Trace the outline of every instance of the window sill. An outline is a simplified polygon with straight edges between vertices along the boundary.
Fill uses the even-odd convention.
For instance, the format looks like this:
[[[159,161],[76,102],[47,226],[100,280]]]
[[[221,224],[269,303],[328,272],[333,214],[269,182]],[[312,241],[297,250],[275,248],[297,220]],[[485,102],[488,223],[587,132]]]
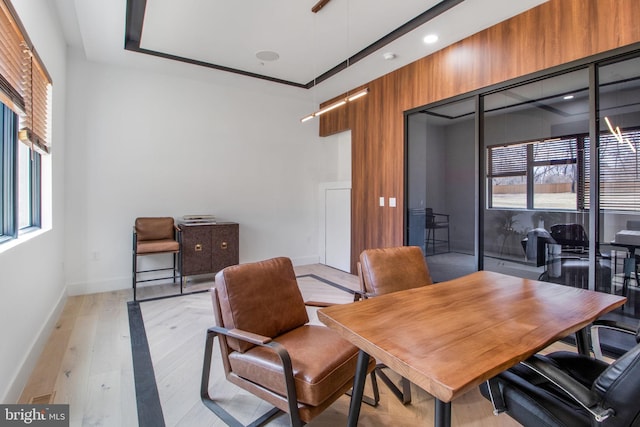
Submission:
[[[0,240],[0,254],[1,254],[23,243],[41,235],[47,232],[49,229],[34,228],[25,230],[15,239],[8,239],[5,241]]]

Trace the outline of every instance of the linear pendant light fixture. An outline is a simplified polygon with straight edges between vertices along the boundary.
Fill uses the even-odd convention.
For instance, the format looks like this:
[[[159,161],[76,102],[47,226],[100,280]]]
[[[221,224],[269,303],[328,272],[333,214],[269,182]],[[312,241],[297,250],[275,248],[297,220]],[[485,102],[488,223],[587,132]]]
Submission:
[[[351,95],[346,96],[346,97],[335,102],[315,112],[308,115],[301,119],[301,122],[305,122],[321,115],[336,108],[340,107],[344,105],[349,102],[353,101],[364,96],[368,94],[369,90],[367,87]]]

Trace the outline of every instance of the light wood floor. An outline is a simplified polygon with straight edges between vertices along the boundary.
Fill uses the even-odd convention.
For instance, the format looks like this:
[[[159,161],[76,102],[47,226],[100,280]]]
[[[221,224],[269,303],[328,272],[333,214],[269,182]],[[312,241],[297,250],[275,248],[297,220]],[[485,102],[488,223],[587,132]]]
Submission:
[[[70,297],[21,398],[20,403],[33,401],[70,404],[70,426],[138,426],[127,304],[132,297],[131,291],[121,291]],[[166,426],[220,426],[224,425],[200,402],[199,388],[205,333],[213,321],[209,295],[205,293],[141,303],[146,330]],[[380,382],[381,402],[377,408],[362,405],[360,426],[427,426],[433,423],[433,402],[431,396],[413,386],[413,403],[404,407]],[[452,425],[474,427],[519,426],[506,415],[494,416],[490,404],[475,390],[454,401],[452,408]],[[211,394],[225,401],[230,411],[244,422],[248,422],[269,408],[266,404],[225,381],[221,374],[220,359],[213,359]],[[296,267],[297,275],[314,274],[344,286],[358,288],[357,277],[320,265]],[[342,292],[313,280],[299,279],[305,300],[326,301],[344,297]],[[343,396],[309,426],[332,426],[345,424],[348,411],[349,397]],[[162,286],[154,286],[141,292],[143,298],[168,291]],[[206,288],[212,283],[208,280],[192,281],[187,289]],[[287,419],[281,416],[270,424],[276,426],[287,425]],[[315,322],[314,309],[310,309],[310,316]],[[554,349],[568,347],[556,343]],[[215,357],[219,357],[216,343]]]

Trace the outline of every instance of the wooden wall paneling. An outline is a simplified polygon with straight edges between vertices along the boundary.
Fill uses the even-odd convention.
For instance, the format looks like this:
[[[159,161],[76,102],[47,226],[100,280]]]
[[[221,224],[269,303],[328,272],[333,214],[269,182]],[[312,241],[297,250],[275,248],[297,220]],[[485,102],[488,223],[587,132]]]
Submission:
[[[368,173],[368,167],[363,166],[373,163],[367,159],[368,149],[367,144],[363,143],[353,144],[353,141],[366,141],[366,126],[361,126],[352,125],[359,117],[362,121],[367,117],[366,110],[369,103],[369,96],[371,93],[354,108],[350,108],[350,122],[352,142],[352,208],[351,212],[352,220],[352,231],[354,227],[359,231],[351,233],[351,273],[355,272],[354,265],[358,258],[360,252],[359,248],[366,247],[366,238],[365,233],[369,228],[364,224],[375,220],[370,217],[376,213],[375,204],[371,197],[371,193],[367,177]]]
[[[349,105],[337,108],[326,113],[320,116],[319,129],[319,134],[322,138],[328,136],[345,131],[350,129],[348,114]],[[320,108],[330,104],[330,102],[325,102],[320,105]]]
[[[382,157],[383,161],[379,166],[385,173],[385,187],[387,191],[387,197],[396,197],[396,208],[387,208],[386,215],[385,228],[388,232],[383,235],[379,246],[397,246],[403,244],[404,232],[404,226],[399,227],[395,224],[404,224],[404,182],[402,178],[398,181],[397,176],[403,177],[404,173],[404,106],[412,93],[410,76],[405,73],[400,73],[383,80],[383,91],[382,95],[383,103],[383,115],[379,118],[384,144],[382,148],[384,153]],[[395,94],[391,99],[387,99],[383,94],[391,93]],[[384,117],[394,117],[390,123],[385,121]]]
[[[353,131],[359,138],[359,156],[353,160],[353,169],[358,173],[353,180],[362,179],[357,185],[358,195],[363,197],[356,213],[365,218],[365,222],[378,224],[381,229],[383,225],[383,212],[384,208],[379,206],[379,197],[384,194],[383,181],[384,177],[382,155],[380,148],[381,142],[379,137],[381,126],[379,119],[381,115],[381,92],[378,82],[373,82],[369,88],[370,92],[366,97],[366,104],[355,108],[351,116],[352,136],[353,141]],[[352,252],[352,272],[354,261],[362,249],[376,244],[375,228],[365,227],[360,234],[356,246],[356,252]],[[373,169],[379,173],[372,173]]]
[[[320,119],[320,135],[324,136],[341,131],[352,129],[352,273],[360,252],[365,248],[399,245],[403,243],[404,181],[404,111],[575,61],[618,48],[640,42],[640,27],[636,21],[640,13],[640,0],[551,0],[537,7],[467,38],[367,84],[370,94],[362,100],[323,115]],[[398,206],[394,210],[378,207],[379,196],[397,198]]]

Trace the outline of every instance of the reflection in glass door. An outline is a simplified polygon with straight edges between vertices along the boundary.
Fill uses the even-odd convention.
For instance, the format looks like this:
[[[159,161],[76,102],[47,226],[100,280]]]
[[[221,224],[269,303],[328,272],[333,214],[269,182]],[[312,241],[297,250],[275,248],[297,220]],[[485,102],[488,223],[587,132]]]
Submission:
[[[509,88],[484,96],[484,150],[486,165],[483,260],[485,269],[517,276],[584,288],[588,287],[589,268],[588,243],[589,216],[585,198],[585,141],[589,132],[589,71],[586,68]]]
[[[640,256],[640,157],[640,145],[640,57],[601,66],[598,71],[599,101],[599,141],[597,153],[599,158],[598,168],[599,176],[599,226],[598,239],[602,253],[609,256],[612,270],[611,281],[605,281],[599,276],[595,277],[598,290],[625,295],[629,299],[623,308],[608,317],[636,326],[640,315],[640,290],[638,280],[638,260]],[[612,335],[611,339],[614,344],[618,342]]]
[[[434,281],[444,281],[470,273],[477,270],[475,215],[476,209],[477,158],[475,146],[475,98],[466,99],[428,108],[409,115],[407,119],[407,207],[406,216],[407,232],[406,241],[408,245],[421,246]]]
[[[407,115],[406,243],[422,247],[435,280],[441,281],[467,274],[478,268],[568,286],[624,295],[628,300],[624,306],[606,317],[637,328],[640,315],[640,151],[640,58],[635,54],[589,64],[534,79],[511,84],[460,100],[428,106]],[[604,333],[600,340],[607,351],[618,354],[633,345],[633,337],[615,337],[613,333]],[[447,229],[430,230],[428,217],[441,213]]]

